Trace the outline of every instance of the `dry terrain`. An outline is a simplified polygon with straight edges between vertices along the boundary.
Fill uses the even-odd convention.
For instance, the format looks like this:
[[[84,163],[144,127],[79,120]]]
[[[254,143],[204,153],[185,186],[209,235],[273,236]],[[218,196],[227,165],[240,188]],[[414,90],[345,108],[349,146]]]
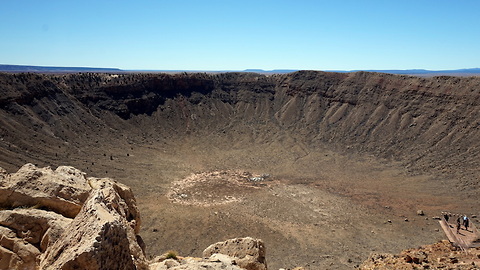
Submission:
[[[303,71],[282,75],[264,75],[240,73],[210,74],[80,74],[58,75],[24,74],[0,74],[0,166],[11,172],[28,162],[43,166],[71,165],[93,176],[114,178],[131,187],[137,199],[143,221],[141,234],[152,257],[172,249],[185,256],[199,256],[209,244],[231,238],[249,236],[265,240],[269,268],[304,266],[314,269],[349,269],[361,264],[373,252],[399,252],[403,249],[434,243],[445,238],[437,221],[431,218],[444,210],[467,214],[478,214],[480,146],[480,78],[435,77],[427,78],[360,72],[347,74]],[[425,212],[426,216],[416,216],[419,209]]]

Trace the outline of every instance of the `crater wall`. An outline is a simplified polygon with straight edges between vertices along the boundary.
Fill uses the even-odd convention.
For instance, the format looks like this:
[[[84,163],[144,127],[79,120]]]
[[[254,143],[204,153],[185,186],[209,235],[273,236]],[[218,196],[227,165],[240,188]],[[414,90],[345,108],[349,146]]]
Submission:
[[[399,161],[413,173],[428,171],[447,178],[455,178],[458,187],[478,189],[480,109],[480,78],[443,77],[423,78],[376,73],[360,72],[346,74],[309,71],[300,71],[288,74],[267,76],[249,73],[200,74],[126,74],[116,75],[87,73],[63,75],[19,74],[0,74],[0,148],[3,153],[0,157],[0,166],[13,170],[26,162],[56,164],[62,158],[78,152],[86,145],[93,145],[100,139],[108,138],[109,143],[118,144],[120,139],[140,140],[145,138],[158,141],[195,136],[215,136],[234,141],[248,141],[254,144],[280,139],[284,135],[292,136],[309,148],[325,145],[338,151],[370,154],[393,161]]]

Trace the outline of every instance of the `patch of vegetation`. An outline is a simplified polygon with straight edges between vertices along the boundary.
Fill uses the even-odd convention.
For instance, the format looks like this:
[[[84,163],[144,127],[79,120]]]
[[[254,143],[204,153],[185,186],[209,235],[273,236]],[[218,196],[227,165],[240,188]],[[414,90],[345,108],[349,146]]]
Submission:
[[[171,259],[178,260],[178,254],[177,252],[173,250],[169,250],[168,252],[164,254],[166,259]]]

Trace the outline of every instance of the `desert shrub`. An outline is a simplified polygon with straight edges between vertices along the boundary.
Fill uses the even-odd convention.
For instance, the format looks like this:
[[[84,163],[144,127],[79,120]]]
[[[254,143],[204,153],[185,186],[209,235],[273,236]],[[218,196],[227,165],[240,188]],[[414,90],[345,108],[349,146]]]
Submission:
[[[171,250],[166,253],[165,254],[165,258],[167,259],[171,259],[178,260],[178,253],[176,251],[172,250]]]

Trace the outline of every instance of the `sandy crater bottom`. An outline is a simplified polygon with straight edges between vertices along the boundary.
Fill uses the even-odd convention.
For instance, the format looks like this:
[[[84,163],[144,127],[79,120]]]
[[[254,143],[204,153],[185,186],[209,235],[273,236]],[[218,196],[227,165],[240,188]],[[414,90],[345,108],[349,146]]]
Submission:
[[[221,205],[233,202],[239,202],[243,200],[248,193],[274,183],[271,176],[267,174],[255,174],[245,171],[229,170],[223,171],[214,171],[194,173],[183,179],[174,181],[171,188],[166,195],[168,199],[175,203],[186,205],[206,206]]]

